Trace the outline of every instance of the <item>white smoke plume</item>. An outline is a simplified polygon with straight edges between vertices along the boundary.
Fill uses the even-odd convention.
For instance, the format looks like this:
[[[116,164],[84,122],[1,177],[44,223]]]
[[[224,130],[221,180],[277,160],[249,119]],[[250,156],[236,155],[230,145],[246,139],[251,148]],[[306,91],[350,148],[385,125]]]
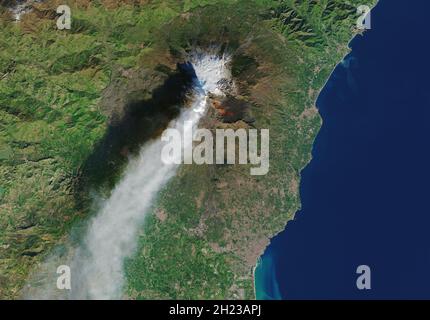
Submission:
[[[174,164],[164,164],[161,160],[160,155],[163,144],[160,137],[143,144],[137,157],[130,160],[121,179],[111,193],[110,197],[103,201],[97,214],[89,221],[86,233],[79,247],[69,251],[69,257],[61,258],[57,256],[51,258],[42,268],[51,275],[46,284],[30,290],[26,298],[35,299],[54,299],[58,298],[75,299],[118,299],[123,297],[125,278],[123,265],[125,258],[129,257],[135,252],[138,238],[138,233],[158,193],[175,174],[179,166]],[[194,84],[192,103],[189,107],[183,108],[178,118],[169,123],[169,127],[181,130],[185,121],[191,121],[192,125],[197,128],[198,123],[208,108],[208,93],[222,94],[220,87],[221,80],[230,79],[230,73],[227,66],[229,60],[226,56],[199,53],[191,56],[190,61],[197,77]],[[66,264],[70,266],[71,274],[71,290],[60,291],[56,287],[56,267],[61,264]],[[40,273],[36,278],[43,282],[43,277]]]

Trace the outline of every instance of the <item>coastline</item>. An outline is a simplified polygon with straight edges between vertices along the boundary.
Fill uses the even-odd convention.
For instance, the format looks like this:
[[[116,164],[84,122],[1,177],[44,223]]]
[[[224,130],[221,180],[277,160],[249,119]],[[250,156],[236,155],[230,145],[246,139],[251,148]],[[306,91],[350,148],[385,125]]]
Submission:
[[[318,130],[313,139],[312,146],[313,146],[318,135],[324,123],[324,120],[321,115],[317,106],[317,102],[321,94],[331,78],[332,78],[333,74],[337,68],[345,59],[352,51],[351,44],[357,36],[363,35],[367,30],[360,30],[354,29],[353,34],[350,39],[347,43],[345,47],[345,53],[340,60],[333,68],[326,79],[324,83],[315,95],[315,98],[313,102],[313,106],[318,110],[320,121],[320,126]],[[254,278],[253,284],[254,288],[254,297],[257,301],[257,273],[265,274],[264,265],[263,260],[267,250],[270,246],[273,239],[281,233],[286,230],[289,222],[294,220],[297,213],[302,209],[302,203],[300,198],[299,207],[294,214],[290,220],[288,220],[283,229],[275,234],[269,239],[269,243],[264,249],[262,253],[258,258],[257,262],[253,268],[252,274]],[[305,168],[312,162],[313,158],[313,147],[312,149],[309,160],[300,170],[300,174],[299,185],[301,185],[302,179],[302,173]],[[376,0],[376,3],[370,8],[370,12],[379,4],[380,0]],[[257,272],[259,268],[264,268],[259,272]],[[264,296],[268,296],[267,293],[264,292]]]
[[[264,74],[275,77],[279,68],[279,78],[272,78],[278,83],[285,83],[287,96],[279,95],[269,81],[264,81],[251,98],[264,108],[258,118],[268,125],[271,119],[282,120],[270,125],[274,129],[285,130],[285,134],[272,137],[289,152],[298,154],[288,165],[288,176],[293,180],[286,197],[273,198],[273,193],[287,187],[286,168],[283,164],[284,157],[279,152],[278,166],[273,166],[274,179],[250,182],[261,188],[260,192],[250,184],[233,194],[215,184],[202,168],[189,169],[170,185],[162,206],[163,213],[168,219],[160,220],[148,218],[150,225],[139,239],[139,245],[150,250],[140,250],[128,266],[130,290],[133,297],[235,298],[256,296],[255,279],[258,274],[256,265],[266,268],[260,259],[267,247],[268,241],[283,230],[300,206],[298,188],[301,168],[309,164],[313,137],[317,133],[320,122],[312,101],[317,98],[322,84],[342,53],[352,31],[350,26],[353,21],[345,22],[342,5],[330,12],[340,29],[327,39],[320,33],[309,39],[299,32],[291,36],[310,48],[303,53],[300,46],[279,46],[277,35],[290,36],[281,29],[274,31],[263,18],[261,28],[255,28],[255,45],[247,48],[246,54],[256,58],[240,63],[239,68],[247,64],[248,71],[241,71],[247,85],[251,75],[259,74],[258,63]],[[165,69],[158,71],[157,67],[159,63],[175,68],[170,59],[172,53],[164,47],[144,48],[155,38],[162,43],[175,43],[179,53],[187,38],[218,39],[216,35],[225,33],[223,23],[211,23],[229,16],[228,26],[237,31],[243,30],[238,39],[246,39],[249,34],[242,18],[252,27],[257,8],[249,4],[237,5],[233,3],[227,6],[197,8],[184,20],[183,7],[174,7],[168,16],[158,15],[156,10],[143,10],[138,13],[154,17],[154,22],[141,26],[142,32],[137,37],[141,45],[121,35],[135,32],[135,27],[123,22],[121,18],[134,13],[134,7],[95,11],[87,16],[85,7],[75,9],[81,13],[83,21],[90,21],[94,16],[112,21],[109,26],[97,25],[89,37],[108,39],[114,44],[108,48],[104,45],[93,47],[92,41],[80,42],[80,35],[70,38],[70,44],[82,59],[70,61],[58,50],[45,51],[43,55],[36,49],[37,43],[20,42],[18,58],[32,66],[34,61],[40,61],[35,68],[27,68],[30,76],[34,78],[46,71],[41,67],[49,60],[53,68],[41,84],[40,91],[48,93],[40,97],[40,106],[30,99],[31,88],[19,86],[23,68],[14,73],[6,73],[7,81],[2,82],[2,90],[17,90],[24,99],[12,99],[13,112],[30,105],[35,108],[25,108],[28,119],[8,122],[13,130],[31,132],[31,140],[46,140],[50,147],[42,153],[61,162],[48,159],[35,168],[32,163],[23,162],[21,171],[9,170],[25,157],[39,159],[41,155],[31,148],[24,150],[8,138],[5,143],[11,152],[4,169],[14,173],[3,181],[8,183],[6,192],[0,191],[10,205],[1,218],[4,225],[10,226],[9,218],[18,227],[16,232],[6,235],[8,250],[3,251],[11,264],[7,265],[15,274],[7,278],[5,293],[0,290],[0,296],[14,296],[25,275],[62,236],[68,233],[73,224],[82,222],[92,213],[87,207],[87,193],[82,190],[75,194],[69,193],[67,187],[69,180],[61,180],[49,191],[29,195],[21,203],[11,196],[38,185],[50,185],[50,175],[41,174],[47,170],[61,176],[78,168],[88,156],[98,153],[94,145],[105,138],[107,117],[117,108],[98,108],[99,99],[111,75],[108,68],[101,68],[95,79],[93,72],[83,72],[87,62],[96,71],[109,60],[119,64],[118,71],[110,70],[125,83],[134,83],[133,79],[139,79],[146,92],[152,91],[153,83],[147,75],[157,71],[157,81],[163,82]],[[45,121],[36,121],[42,112],[51,112],[50,93],[71,94],[73,103],[55,105],[58,126],[52,127]],[[35,220],[37,226],[25,229],[25,237],[39,241],[29,241],[30,247],[23,249],[12,235],[21,233],[19,226],[31,226]],[[214,243],[230,243],[234,245],[231,250],[246,263],[230,260]],[[220,170],[211,176],[234,185],[240,173]],[[298,27],[304,30],[319,19],[308,21],[313,15],[304,14],[298,24],[296,20],[288,22],[292,29]],[[74,80],[78,79],[79,87],[73,80],[58,86],[57,79],[62,70],[70,70]],[[2,38],[6,42],[16,34],[19,24],[10,22]],[[53,37],[54,45],[63,45],[51,31],[35,27],[32,34]],[[212,210],[203,211],[207,204],[221,204],[230,202],[232,207],[214,206],[218,215],[209,214]],[[128,58],[123,60],[123,47],[117,43],[129,43],[132,49]],[[82,91],[90,98],[87,103],[95,107],[90,112],[81,101]],[[208,226],[203,235],[207,241],[201,241],[202,234],[194,234],[195,226]],[[13,215],[12,205],[20,204],[22,216]],[[151,35],[152,30],[167,31],[168,37]],[[311,114],[295,119],[305,105]],[[185,268],[177,268],[178,264],[193,266],[192,278]],[[70,110],[83,115],[70,122]],[[166,290],[165,280],[181,284]],[[274,61],[274,68],[265,70],[265,61]],[[48,127],[54,134],[47,139],[43,131]],[[314,43],[325,43],[319,50],[311,50]],[[131,71],[132,67],[149,69],[143,73]],[[286,147],[290,134],[296,138],[290,147]],[[196,255],[175,255],[178,252],[204,253]],[[124,94],[132,94],[132,86],[126,85]],[[88,142],[88,123],[94,127]],[[107,59],[98,61],[91,59],[95,54]],[[262,211],[259,206],[263,199],[268,205]],[[324,66],[323,73],[309,66]],[[63,214],[45,216],[44,212],[59,212]],[[194,34],[194,25],[201,25],[202,29]],[[234,217],[236,223],[226,223],[228,217]],[[166,251],[166,258],[161,257],[155,252]],[[281,21],[282,17],[275,14],[272,21]],[[297,98],[295,89],[305,88]],[[297,135],[297,129],[304,129],[305,135]],[[118,35],[111,32],[112,28],[122,30]],[[125,157],[129,150],[122,149],[120,155]],[[9,50],[7,56],[16,57],[15,52]],[[273,94],[275,104],[267,103]],[[39,23],[50,23],[45,16]],[[305,93],[308,86],[312,86],[312,93]],[[81,210],[76,210],[73,203],[79,203]],[[189,186],[185,193],[181,181]],[[32,207],[39,208],[34,218]],[[135,98],[147,101],[147,95]],[[306,1],[297,5],[305,9]],[[277,111],[287,112],[279,118]],[[325,55],[324,49],[330,48],[330,54]],[[291,104],[291,109],[285,110],[286,103]],[[297,85],[305,78],[305,86]],[[124,99],[114,105],[126,104]],[[306,64],[294,63],[306,59]],[[222,195],[226,201],[220,201],[218,195]],[[179,243],[174,236],[185,240]],[[69,152],[79,148],[79,153]],[[292,56],[299,58],[292,63]],[[40,130],[33,130],[35,123]],[[104,157],[96,157],[107,163]],[[35,256],[28,259],[27,253]],[[198,279],[207,279],[202,284]]]

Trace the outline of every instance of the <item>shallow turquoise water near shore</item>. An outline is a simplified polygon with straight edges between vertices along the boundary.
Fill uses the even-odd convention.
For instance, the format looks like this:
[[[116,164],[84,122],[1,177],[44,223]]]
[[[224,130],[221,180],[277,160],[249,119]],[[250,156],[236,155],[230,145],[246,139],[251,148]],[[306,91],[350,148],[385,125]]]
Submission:
[[[276,266],[274,263],[272,256],[268,252],[264,257],[259,259],[255,271],[255,282],[256,298],[259,300],[275,300],[282,299],[281,293],[279,287],[276,276],[275,270]]]
[[[430,1],[416,1],[406,4],[399,0],[381,0],[372,12],[372,29],[351,42],[352,52],[338,65],[318,98],[317,106],[323,119],[323,125],[314,144],[312,162],[303,170],[300,189],[302,208],[288,224],[285,230],[272,239],[255,273],[258,299],[408,299],[430,299],[430,221],[428,195],[430,176],[430,125],[430,94],[429,85],[430,63],[430,44],[427,40],[429,31],[427,14],[430,9]],[[359,290],[356,285],[357,269],[359,265],[368,265],[371,271],[371,290]]]

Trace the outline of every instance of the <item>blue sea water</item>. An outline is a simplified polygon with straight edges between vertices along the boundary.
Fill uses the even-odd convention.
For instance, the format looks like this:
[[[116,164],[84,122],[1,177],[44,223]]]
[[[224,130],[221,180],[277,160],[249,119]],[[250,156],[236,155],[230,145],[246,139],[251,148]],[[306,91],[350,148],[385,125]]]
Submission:
[[[354,39],[350,44],[352,51],[336,69],[318,98],[317,105],[323,119],[323,125],[314,145],[312,162],[302,171],[301,193],[302,209],[282,233],[275,237],[263,256],[256,273],[257,298],[330,299],[430,298],[430,43],[430,25],[427,17],[430,10],[430,1],[381,0],[372,12],[372,29]],[[371,290],[358,290],[356,286],[356,267],[367,264],[371,270]]]

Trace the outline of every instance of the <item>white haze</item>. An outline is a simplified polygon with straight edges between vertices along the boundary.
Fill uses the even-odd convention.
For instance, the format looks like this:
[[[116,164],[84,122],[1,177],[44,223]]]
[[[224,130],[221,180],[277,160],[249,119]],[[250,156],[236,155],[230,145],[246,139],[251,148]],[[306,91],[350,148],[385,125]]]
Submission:
[[[16,3],[14,7],[10,7],[9,9],[12,14],[14,18],[17,22],[21,20],[21,17],[22,15],[31,11],[31,4],[41,2],[44,0],[36,0],[32,1],[20,0],[21,1],[16,1]]]
[[[138,156],[130,160],[121,180],[112,191],[110,197],[103,202],[97,214],[89,222],[88,227],[81,246],[74,251],[72,257],[68,259],[71,270],[71,278],[72,290],[68,290],[67,299],[116,299],[122,297],[125,282],[124,267],[124,260],[135,252],[138,238],[138,233],[158,193],[175,174],[179,166],[174,164],[164,164],[160,157],[164,143],[158,138],[148,142],[142,146]],[[194,68],[197,78],[194,84],[192,101],[190,107],[183,108],[178,118],[169,123],[169,127],[181,130],[185,121],[190,121],[195,130],[199,121],[208,108],[208,93],[222,94],[218,82],[222,79],[230,79],[230,74],[226,66],[228,59],[219,55],[203,54],[194,54],[190,60]],[[51,289],[37,290],[37,294],[31,294],[29,298],[44,299],[58,296],[58,290],[55,289],[56,283],[50,280]],[[57,264],[60,259],[56,258]]]

